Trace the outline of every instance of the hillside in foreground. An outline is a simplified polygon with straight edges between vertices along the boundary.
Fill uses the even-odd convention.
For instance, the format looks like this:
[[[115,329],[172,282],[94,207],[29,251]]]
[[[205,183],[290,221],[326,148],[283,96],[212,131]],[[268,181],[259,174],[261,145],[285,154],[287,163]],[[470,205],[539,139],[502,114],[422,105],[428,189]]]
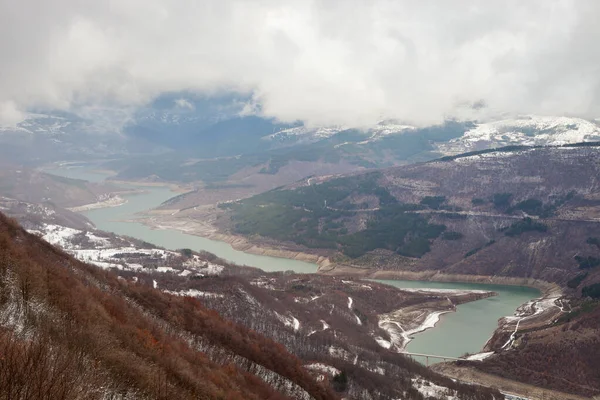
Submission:
[[[0,271],[2,275],[0,327],[0,385],[4,398],[34,399],[127,398],[205,398],[274,399],[297,398],[335,399],[333,392],[317,383],[301,365],[300,361],[286,351],[284,347],[241,326],[230,323],[202,306],[198,300],[165,294],[144,285],[131,285],[104,271],[80,262],[24,231],[13,222],[0,215]]]
[[[75,229],[53,225],[48,239],[61,239],[56,243],[80,249],[72,252],[104,252],[113,262],[91,261],[105,269],[83,263],[24,230],[0,213],[0,272],[3,276],[0,294],[0,350],[5,357],[0,360],[0,393],[3,398],[93,399],[98,398],[317,399],[356,398],[419,400],[448,393],[461,399],[490,400],[499,394],[494,390],[456,383],[379,344],[372,334],[379,332],[379,341],[391,340],[388,333],[377,324],[379,313],[419,304],[433,310],[448,308],[448,299],[460,303],[491,295],[486,293],[436,295],[404,292],[374,283],[375,288],[361,283],[316,276],[266,275],[260,270],[220,264],[223,260],[202,261],[197,255],[144,247],[149,245],[99,232],[79,232]],[[102,248],[114,244],[123,247],[118,252]],[[370,296],[373,291],[386,293],[380,297]]]

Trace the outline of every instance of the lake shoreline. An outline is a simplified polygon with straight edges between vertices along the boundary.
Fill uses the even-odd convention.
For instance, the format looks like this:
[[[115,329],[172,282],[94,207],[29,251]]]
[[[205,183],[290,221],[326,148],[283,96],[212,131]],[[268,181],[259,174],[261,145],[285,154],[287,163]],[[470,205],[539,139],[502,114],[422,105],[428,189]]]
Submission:
[[[495,291],[460,289],[430,289],[408,288],[396,288],[404,292],[446,296],[423,304],[401,308],[379,316],[378,326],[390,336],[389,341],[379,337],[374,338],[381,347],[398,352],[406,352],[408,346],[415,336],[427,330],[435,328],[444,314],[456,312],[459,305],[484,299],[499,295]],[[379,281],[376,283],[385,284],[387,283]]]
[[[249,254],[282,258],[293,260],[300,260],[317,264],[316,274],[363,279],[434,282],[439,283],[476,284],[522,287],[538,290],[538,294],[514,309],[512,314],[501,316],[495,329],[491,331],[488,339],[477,352],[500,351],[496,342],[514,330],[514,318],[520,309],[532,304],[543,304],[563,296],[565,292],[556,284],[536,279],[526,278],[482,275],[448,274],[436,270],[414,271],[407,271],[372,269],[333,262],[329,256],[292,250],[284,244],[280,247],[276,247],[264,240],[253,240],[242,236],[221,232],[212,219],[201,224],[180,218],[168,218],[167,212],[163,211],[157,213],[151,213],[141,222],[153,229],[173,229],[212,240],[228,243],[233,249]],[[547,325],[556,317],[556,312],[543,312],[534,323],[538,326]],[[428,313],[427,318],[435,313]],[[434,328],[435,324],[427,329]]]
[[[554,294],[558,291],[562,294],[562,289],[556,284],[540,280],[527,278],[482,275],[450,274],[444,273],[437,270],[411,271],[384,270],[364,268],[353,266],[336,264],[330,263],[331,264],[319,268],[318,273],[335,276],[348,276],[359,277],[367,279],[381,279],[396,280],[419,281],[458,283],[470,283],[496,285],[502,285],[523,287],[527,287],[539,290],[542,295],[547,295]]]
[[[110,197],[104,200],[79,206],[67,208],[68,211],[80,213],[96,209],[112,207],[117,207],[127,203],[127,200],[115,193],[111,193]]]
[[[179,194],[187,193],[192,190],[192,187],[188,185],[183,185],[171,183],[164,182],[140,181],[130,181],[118,179],[113,179],[108,177],[105,182],[114,184],[119,185],[125,185],[139,187],[150,187],[148,188],[157,187],[165,187],[169,188],[173,192]]]
[[[221,231],[215,224],[210,222],[200,224],[193,221],[182,221],[176,223],[172,220],[166,220],[151,212],[138,221],[153,229],[172,229],[193,235],[230,244],[233,249],[249,254],[266,256],[297,260],[313,263],[317,265],[316,273],[325,275],[355,277],[367,279],[383,279],[417,281],[465,283],[473,283],[529,287],[540,291],[542,295],[554,293],[558,290],[562,293],[562,289],[557,285],[550,282],[529,278],[458,274],[447,274],[437,270],[409,271],[374,269],[360,267],[332,262],[330,256],[327,255],[292,249],[282,243],[276,247],[268,244],[266,240],[253,240],[243,236]]]
[[[199,219],[169,218],[178,213],[164,210],[160,211],[153,210],[144,214],[139,218],[134,221],[144,224],[152,229],[175,230],[192,235],[229,244],[235,250],[248,254],[294,260],[307,262],[315,264],[315,273],[318,273],[318,268],[330,265],[329,257],[325,255],[290,249],[284,245],[276,247],[267,245],[263,243],[259,244],[243,236],[224,232],[215,226],[216,216],[213,214],[205,218]]]
[[[223,223],[217,220],[224,215],[217,207],[195,207],[184,210],[152,210],[164,201],[157,199],[130,213],[128,217],[116,219],[112,221],[125,221],[138,223],[152,230],[170,230],[215,241],[244,254],[307,262],[314,266],[313,270],[302,271],[324,275],[345,276],[366,279],[389,279],[411,281],[419,281],[492,284],[531,287],[545,292],[549,287],[548,283],[538,281],[509,279],[488,276],[450,275],[432,271],[417,274],[401,271],[373,270],[332,263],[332,251],[315,251],[303,249],[293,244],[282,244],[260,238],[248,238],[226,232],[222,230]],[[162,187],[172,191],[172,187],[156,182],[146,186],[148,194]],[[284,271],[291,268],[281,262],[281,269],[262,269],[266,271]],[[131,202],[139,203],[144,195],[127,197]],[[499,327],[497,326],[485,331],[489,335],[494,335]],[[512,315],[515,311],[511,305],[511,310],[497,316]],[[254,259],[254,264],[249,263],[246,265],[261,265]],[[530,296],[522,305],[537,296]],[[243,265],[244,261],[238,258],[237,263]],[[122,182],[127,185],[136,185],[131,182]],[[431,313],[427,312],[425,318],[429,318]],[[160,241],[157,245],[164,245]],[[478,347],[475,351],[482,351]],[[115,231],[118,235],[123,233]],[[128,234],[134,237],[140,236]]]

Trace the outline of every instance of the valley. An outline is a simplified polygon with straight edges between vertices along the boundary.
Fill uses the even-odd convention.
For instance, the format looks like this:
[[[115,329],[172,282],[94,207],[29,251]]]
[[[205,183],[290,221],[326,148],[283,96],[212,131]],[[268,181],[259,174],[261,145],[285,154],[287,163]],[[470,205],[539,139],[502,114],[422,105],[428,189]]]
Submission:
[[[150,1],[0,1],[0,249],[0,400],[600,400],[600,49],[599,0],[539,0],[503,2],[325,1],[154,0]]]
[[[147,188],[146,194],[130,196],[126,206],[91,211],[84,214],[100,229],[134,237],[172,249],[184,247],[211,252],[228,261],[260,268],[266,271],[275,271],[316,272],[318,266],[300,260],[306,259],[323,263],[327,259],[304,257],[292,251],[286,254],[275,247],[269,253],[280,257],[265,256],[265,251],[255,248],[240,247],[242,251],[234,249],[220,240],[220,236],[198,237],[196,232],[183,230],[177,231],[172,227],[152,225],[147,218],[136,219],[138,213],[151,209],[160,203],[162,198],[169,197],[167,188]],[[492,312],[491,308],[486,309],[488,320],[486,328],[479,321],[479,317],[471,315],[462,323],[480,327],[475,338],[458,342],[445,340],[431,341],[430,345],[445,343],[442,349],[435,349],[439,354],[458,357],[467,352],[476,354],[481,349],[496,327],[499,318],[512,314],[518,306],[539,295],[536,290],[524,291],[519,288],[489,286],[483,285],[467,285],[448,283],[444,287],[462,290],[473,289],[498,291],[505,305]],[[430,283],[422,283],[415,285],[409,281],[391,282],[396,287],[428,287]],[[459,341],[460,336],[441,330],[439,337],[452,337]],[[444,316],[444,321],[453,319],[455,315]],[[174,215],[180,218],[179,214],[186,215],[184,211]],[[233,245],[237,247],[241,244],[234,241]],[[205,221],[212,221],[208,217]],[[252,254],[247,254],[249,249]],[[418,348],[423,351],[428,349]]]
[[[457,370],[440,367],[439,371],[455,376],[473,368],[511,381],[523,379],[498,370],[498,365],[511,365],[530,352],[528,345],[550,351],[561,343],[543,343],[548,328],[581,322],[580,310],[591,307],[571,297],[590,290],[598,279],[595,263],[594,241],[598,216],[595,180],[567,181],[557,174],[550,179],[541,165],[570,176],[595,176],[598,167],[592,160],[597,148],[593,144],[550,148],[511,147],[494,151],[484,150],[434,161],[372,171],[361,168],[291,162],[267,177],[256,168],[223,183],[172,182],[159,178],[124,180],[125,176],[106,170],[107,163],[66,163],[43,169],[54,182],[86,188],[68,197],[57,196],[67,192],[57,185],[55,204],[34,192],[23,202],[25,190],[15,191],[0,203],[1,210],[17,217],[31,232],[60,247],[78,259],[113,272],[125,280],[155,288],[170,295],[196,297],[223,316],[278,341],[302,359],[319,380],[352,370],[349,394],[367,390],[385,398],[404,386],[373,385],[357,377],[369,370],[385,377],[401,365],[377,354],[383,349],[393,354],[407,352],[469,359],[455,363]],[[526,380],[569,393],[594,394],[588,385],[568,377],[570,384],[544,382],[532,374]],[[558,242],[570,251],[552,263],[543,258]],[[323,342],[328,345],[317,352],[308,349]],[[531,361],[528,368],[535,372],[540,362]],[[400,292],[390,291],[378,283],[395,286]],[[305,176],[309,171],[327,174]],[[555,243],[543,238],[551,233]],[[510,253],[510,260],[498,255]]]
[[[496,295],[489,291],[460,291],[440,294],[423,292],[400,291],[384,285],[305,274],[285,273],[269,274],[257,269],[233,265],[208,253],[197,253],[189,249],[167,250],[142,241],[88,228],[82,231],[38,221],[36,226],[29,222],[29,231],[62,248],[79,259],[103,269],[120,284],[138,291],[144,288],[153,288],[169,296],[197,298],[206,308],[218,311],[220,315],[284,344],[288,350],[303,360],[303,365],[318,382],[335,381],[342,371],[349,377],[342,390],[354,398],[361,398],[364,391],[379,399],[393,398],[399,393],[411,393],[409,398],[420,399],[420,386],[412,381],[427,382],[455,394],[471,392],[471,396],[484,396],[481,390],[459,385],[430,372],[419,364],[408,361],[396,352],[386,351],[376,341],[395,340],[376,324],[380,314],[393,311],[402,314],[402,310],[419,304],[434,313],[452,311],[456,305]],[[302,389],[280,376],[272,374],[280,370],[261,361],[251,365],[233,355],[234,363],[274,385],[276,389],[294,398],[307,398]],[[217,363],[231,358],[230,351],[223,351],[199,338],[203,350]],[[423,315],[414,318],[407,314],[402,321],[407,327],[423,324]],[[19,243],[35,242],[35,236],[30,235]],[[0,217],[0,230],[11,225]],[[144,296],[137,299],[150,307]],[[395,376],[394,383],[382,383]],[[375,291],[382,296],[371,296]],[[69,257],[60,252],[59,257]]]
[[[337,177],[304,180],[283,189],[297,192],[300,196],[275,191],[235,203],[256,207],[263,212],[272,204],[287,204],[294,213],[300,209],[301,218],[311,217],[320,207],[321,218],[339,218],[350,233],[350,225],[382,210],[381,202],[389,196],[417,205],[399,212],[415,214],[415,226],[444,225],[445,229],[430,240],[430,249],[416,258],[384,248],[371,250],[357,257],[333,252],[329,247],[313,248],[286,238],[282,241],[260,235],[240,236],[228,219],[237,206],[199,207],[172,213],[167,210],[152,212],[145,217],[146,224],[185,231],[203,236],[228,240],[239,248],[265,254],[265,249],[278,249],[277,255],[291,257],[308,254],[319,260],[319,273],[366,278],[475,282],[532,286],[543,291],[547,296],[520,316],[502,319],[496,332],[483,350],[500,354],[481,364],[481,369],[499,374],[497,363],[521,363],[520,354],[531,346],[539,353],[560,351],[561,342],[548,342],[546,332],[557,324],[565,330],[565,322],[577,328],[583,319],[593,318],[597,302],[586,305],[568,298],[590,290],[598,281],[598,270],[593,266],[597,253],[594,238],[598,231],[597,188],[597,148],[590,146],[560,148],[518,149],[467,155],[436,162],[385,170],[378,174],[353,175],[336,181]],[[585,379],[560,371],[571,384],[536,379],[534,373],[507,376],[511,379],[523,379],[572,393],[593,394]],[[360,191],[348,198],[353,206],[330,201],[338,194],[317,188],[321,182],[342,182],[343,193],[352,193],[352,187]],[[365,192],[357,182],[370,176],[389,192]],[[438,328],[419,334],[411,346],[427,335],[442,331],[445,325],[441,324]],[[527,369],[537,371],[544,363],[531,360]],[[255,223],[274,221],[268,214],[259,215]],[[580,360],[583,370],[589,370],[592,360]],[[474,177],[462,171],[477,171]],[[584,340],[581,346],[595,346]],[[323,208],[326,198],[330,204]],[[430,270],[427,265],[437,266]]]

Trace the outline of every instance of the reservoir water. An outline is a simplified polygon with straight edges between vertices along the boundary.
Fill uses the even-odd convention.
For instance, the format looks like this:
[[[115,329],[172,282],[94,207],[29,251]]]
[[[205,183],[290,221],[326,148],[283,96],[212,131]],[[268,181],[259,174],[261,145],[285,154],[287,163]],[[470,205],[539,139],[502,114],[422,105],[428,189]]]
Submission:
[[[412,352],[458,357],[466,353],[478,353],[496,328],[498,319],[504,316],[512,315],[518,306],[541,295],[538,290],[524,287],[462,283],[447,283],[389,280],[382,280],[381,282],[401,288],[431,288],[491,290],[499,295],[458,306],[456,312],[444,314],[434,328],[417,334],[407,347],[407,351]],[[227,243],[208,239],[173,230],[155,230],[138,222],[124,222],[136,218],[136,214],[156,207],[177,194],[166,187],[154,187],[142,187],[143,193],[124,196],[128,200],[126,204],[117,207],[105,208],[88,211],[84,213],[99,229],[133,237],[170,249],[190,248],[197,251],[204,250],[237,264],[257,267],[267,271],[285,271],[290,270],[301,273],[316,272],[316,264],[294,260],[249,254],[235,250]],[[67,177],[97,182],[104,180],[107,175],[93,172],[88,168],[76,167],[62,168],[44,171]]]
[[[424,288],[485,290],[497,292],[499,295],[457,306],[457,311],[441,315],[440,319],[433,329],[429,329],[416,335],[406,348],[408,352],[459,357],[467,353],[473,354],[481,351],[483,347],[498,325],[498,319],[504,316],[512,315],[519,306],[532,299],[540,296],[539,290],[531,288],[517,286],[462,283],[430,282],[390,280],[377,280],[383,283],[400,288]],[[436,363],[435,359],[430,359],[430,363]]]

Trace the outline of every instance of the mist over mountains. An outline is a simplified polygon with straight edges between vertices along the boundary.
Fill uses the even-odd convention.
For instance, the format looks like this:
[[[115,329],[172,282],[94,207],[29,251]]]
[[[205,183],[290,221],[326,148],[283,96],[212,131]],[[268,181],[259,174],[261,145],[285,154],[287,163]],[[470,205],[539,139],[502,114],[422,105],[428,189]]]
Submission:
[[[556,145],[600,140],[600,130],[596,120],[559,116],[515,115],[482,120],[447,120],[442,123],[419,128],[401,120],[382,120],[372,125],[359,127],[334,125],[324,126],[311,126],[299,121],[287,123],[261,116],[260,110],[248,109],[252,98],[231,93],[209,96],[183,92],[162,94],[148,105],[134,109],[94,108],[82,113],[40,110],[27,114],[25,120],[12,127],[6,125],[0,128],[1,153],[8,159],[16,158],[46,162],[80,157],[85,154],[97,159],[108,158],[121,155],[163,154],[177,152],[180,158],[205,159],[270,153],[267,158],[303,159],[293,155],[281,155],[298,151],[311,154],[313,159],[325,159],[336,164],[341,159],[350,159],[349,163],[369,167],[391,166],[409,160],[416,161],[469,151],[513,145]]]

